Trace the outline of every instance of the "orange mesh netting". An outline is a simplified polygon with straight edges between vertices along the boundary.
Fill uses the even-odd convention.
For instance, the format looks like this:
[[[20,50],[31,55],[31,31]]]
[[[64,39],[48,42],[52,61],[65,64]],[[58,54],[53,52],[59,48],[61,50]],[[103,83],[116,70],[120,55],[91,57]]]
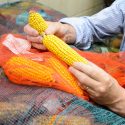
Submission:
[[[13,82],[18,84],[33,85],[46,87],[50,87],[62,90],[73,94],[79,97],[81,97],[85,99],[88,99],[88,95],[82,90],[80,88],[77,84],[78,82],[71,73],[69,73],[68,69],[68,65],[67,65],[56,57],[50,52],[42,52],[38,50],[34,49],[31,49],[29,46],[30,43],[26,43],[27,47],[24,47],[23,50],[19,49],[19,48],[23,46],[22,42],[21,44],[18,43],[18,46],[16,45],[19,40],[20,39],[16,39],[16,43],[12,42],[15,38],[21,38],[23,42],[24,38],[26,37],[19,35],[14,35],[15,37],[8,42],[11,43],[8,48],[5,43],[9,43],[4,41],[8,40],[8,35],[5,35],[1,38],[0,43],[0,64],[3,68],[5,73],[9,79]],[[109,53],[101,54],[89,52],[85,52],[77,50],[79,54],[98,65],[118,80],[119,84],[124,87],[125,87],[125,58],[121,55],[125,54],[124,52],[114,53]]]
[[[19,51],[22,44],[18,43],[18,48],[16,44],[17,43],[12,42],[15,38],[13,40],[11,36],[9,37],[11,40],[9,40],[8,39],[8,35],[7,37],[6,35],[2,37],[0,47],[1,50],[0,55],[0,64],[3,68],[5,73],[9,79],[10,80],[14,83],[20,84],[31,85],[41,86],[46,87],[50,87],[62,90],[73,94],[85,99],[88,99],[86,92],[85,92],[78,86],[78,82],[74,76],[68,71],[68,65],[63,62],[56,57],[50,52],[41,52],[35,49],[30,49],[30,53],[29,51],[26,51],[27,48],[29,49],[29,47],[23,47],[26,49],[21,51]],[[15,37],[19,37],[24,39],[22,36],[16,35],[15,36]],[[8,41],[9,41],[9,47],[9,48],[5,46],[8,44]],[[18,53],[19,54],[14,54],[14,53]],[[19,42],[18,40],[15,42]]]

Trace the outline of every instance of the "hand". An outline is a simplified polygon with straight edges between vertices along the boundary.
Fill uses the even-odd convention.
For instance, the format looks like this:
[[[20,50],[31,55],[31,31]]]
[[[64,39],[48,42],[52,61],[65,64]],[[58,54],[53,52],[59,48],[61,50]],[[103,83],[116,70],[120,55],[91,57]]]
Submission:
[[[73,44],[76,39],[76,34],[75,30],[71,25],[67,24],[63,24],[59,22],[51,22],[47,21],[48,27],[45,32],[47,34],[53,34],[57,36],[63,40],[67,43],[69,44]],[[33,47],[38,48],[36,49],[46,50],[45,46],[40,43],[42,43],[42,39],[43,39],[36,30],[29,26],[31,25],[27,24],[24,28],[24,32],[27,34],[27,38],[30,42],[31,41]]]
[[[125,116],[125,89],[121,87],[118,83],[112,76],[107,73],[102,69],[97,66],[91,62],[87,61],[89,62],[88,64],[84,64],[79,62],[74,63],[72,67],[69,68],[69,70],[79,81],[79,85],[89,93],[91,99],[97,103],[103,105],[107,106],[109,108],[113,111],[117,113]]]

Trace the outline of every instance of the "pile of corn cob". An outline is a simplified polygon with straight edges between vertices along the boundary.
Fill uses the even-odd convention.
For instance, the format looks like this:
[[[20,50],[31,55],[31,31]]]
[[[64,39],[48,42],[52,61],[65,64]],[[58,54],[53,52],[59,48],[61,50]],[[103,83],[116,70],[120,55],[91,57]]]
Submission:
[[[87,60],[81,56],[74,50],[62,40],[56,36],[54,35],[45,35],[45,33],[44,32],[48,27],[47,23],[45,21],[39,13],[35,12],[31,11],[33,12],[30,12],[29,17],[29,24],[32,28],[36,29],[39,33],[39,34],[43,36],[43,40],[42,42],[45,47],[50,51],[56,55],[58,57],[69,65],[71,65],[75,62],[82,62],[87,64]],[[44,35],[42,35],[43,33]]]

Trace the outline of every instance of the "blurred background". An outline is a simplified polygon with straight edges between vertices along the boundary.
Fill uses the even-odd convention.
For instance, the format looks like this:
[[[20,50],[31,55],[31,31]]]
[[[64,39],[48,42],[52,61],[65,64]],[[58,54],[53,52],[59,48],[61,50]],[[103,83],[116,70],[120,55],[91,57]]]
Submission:
[[[106,6],[108,6],[115,0],[0,0],[0,4],[1,6],[7,4],[11,4],[17,2],[24,1],[33,2],[37,2],[47,6],[56,10],[60,12],[61,12],[67,16],[76,16],[87,15],[91,15],[97,12]]]
[[[23,34],[24,33],[23,28],[27,23],[28,15],[30,10],[34,10],[39,12],[44,18],[45,20],[54,21],[58,21],[62,18],[66,17],[79,16],[89,16],[94,14],[98,12],[106,7],[110,6],[114,1],[115,0],[0,0],[0,31],[1,29],[0,35],[7,33],[19,33]],[[115,52],[119,51],[119,49],[122,37],[122,34],[118,34],[117,36],[113,36],[112,38],[106,39],[107,40],[100,44],[97,40],[97,44],[92,46],[92,50],[96,51],[97,52],[104,52],[111,51]]]

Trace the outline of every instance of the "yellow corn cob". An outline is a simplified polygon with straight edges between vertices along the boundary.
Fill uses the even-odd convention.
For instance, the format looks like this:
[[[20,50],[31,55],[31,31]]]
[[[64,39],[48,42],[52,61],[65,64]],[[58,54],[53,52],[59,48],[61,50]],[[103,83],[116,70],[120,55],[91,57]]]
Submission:
[[[35,29],[40,33],[38,34],[41,34],[47,29],[48,25],[47,24],[40,14],[35,12],[31,11],[29,15],[29,19],[28,20],[31,27]]]
[[[23,57],[13,57],[5,64],[4,68],[6,73],[10,79],[11,80],[16,83],[18,83],[22,80],[23,80],[22,82],[26,80],[27,82],[27,80],[32,81],[37,83],[42,84],[50,82],[55,82],[55,79],[53,79],[53,75],[54,71],[48,67],[45,66],[31,60]]]
[[[65,62],[69,65],[71,65],[75,62],[82,62],[87,64],[87,60],[80,55],[68,45],[63,41],[54,35],[45,35],[43,41],[42,41],[45,46],[46,46],[48,50],[52,52]]]
[[[43,38],[43,43],[48,50],[52,52],[69,65],[71,65],[75,62],[82,62],[87,64],[87,60],[81,56],[68,45],[63,41],[54,35],[44,35]],[[46,24],[44,20],[43,22],[44,19],[43,19],[40,14],[33,12],[35,13],[30,13],[29,24],[41,34],[41,32],[42,30],[42,32],[45,31]],[[41,30],[40,29],[41,27]]]

